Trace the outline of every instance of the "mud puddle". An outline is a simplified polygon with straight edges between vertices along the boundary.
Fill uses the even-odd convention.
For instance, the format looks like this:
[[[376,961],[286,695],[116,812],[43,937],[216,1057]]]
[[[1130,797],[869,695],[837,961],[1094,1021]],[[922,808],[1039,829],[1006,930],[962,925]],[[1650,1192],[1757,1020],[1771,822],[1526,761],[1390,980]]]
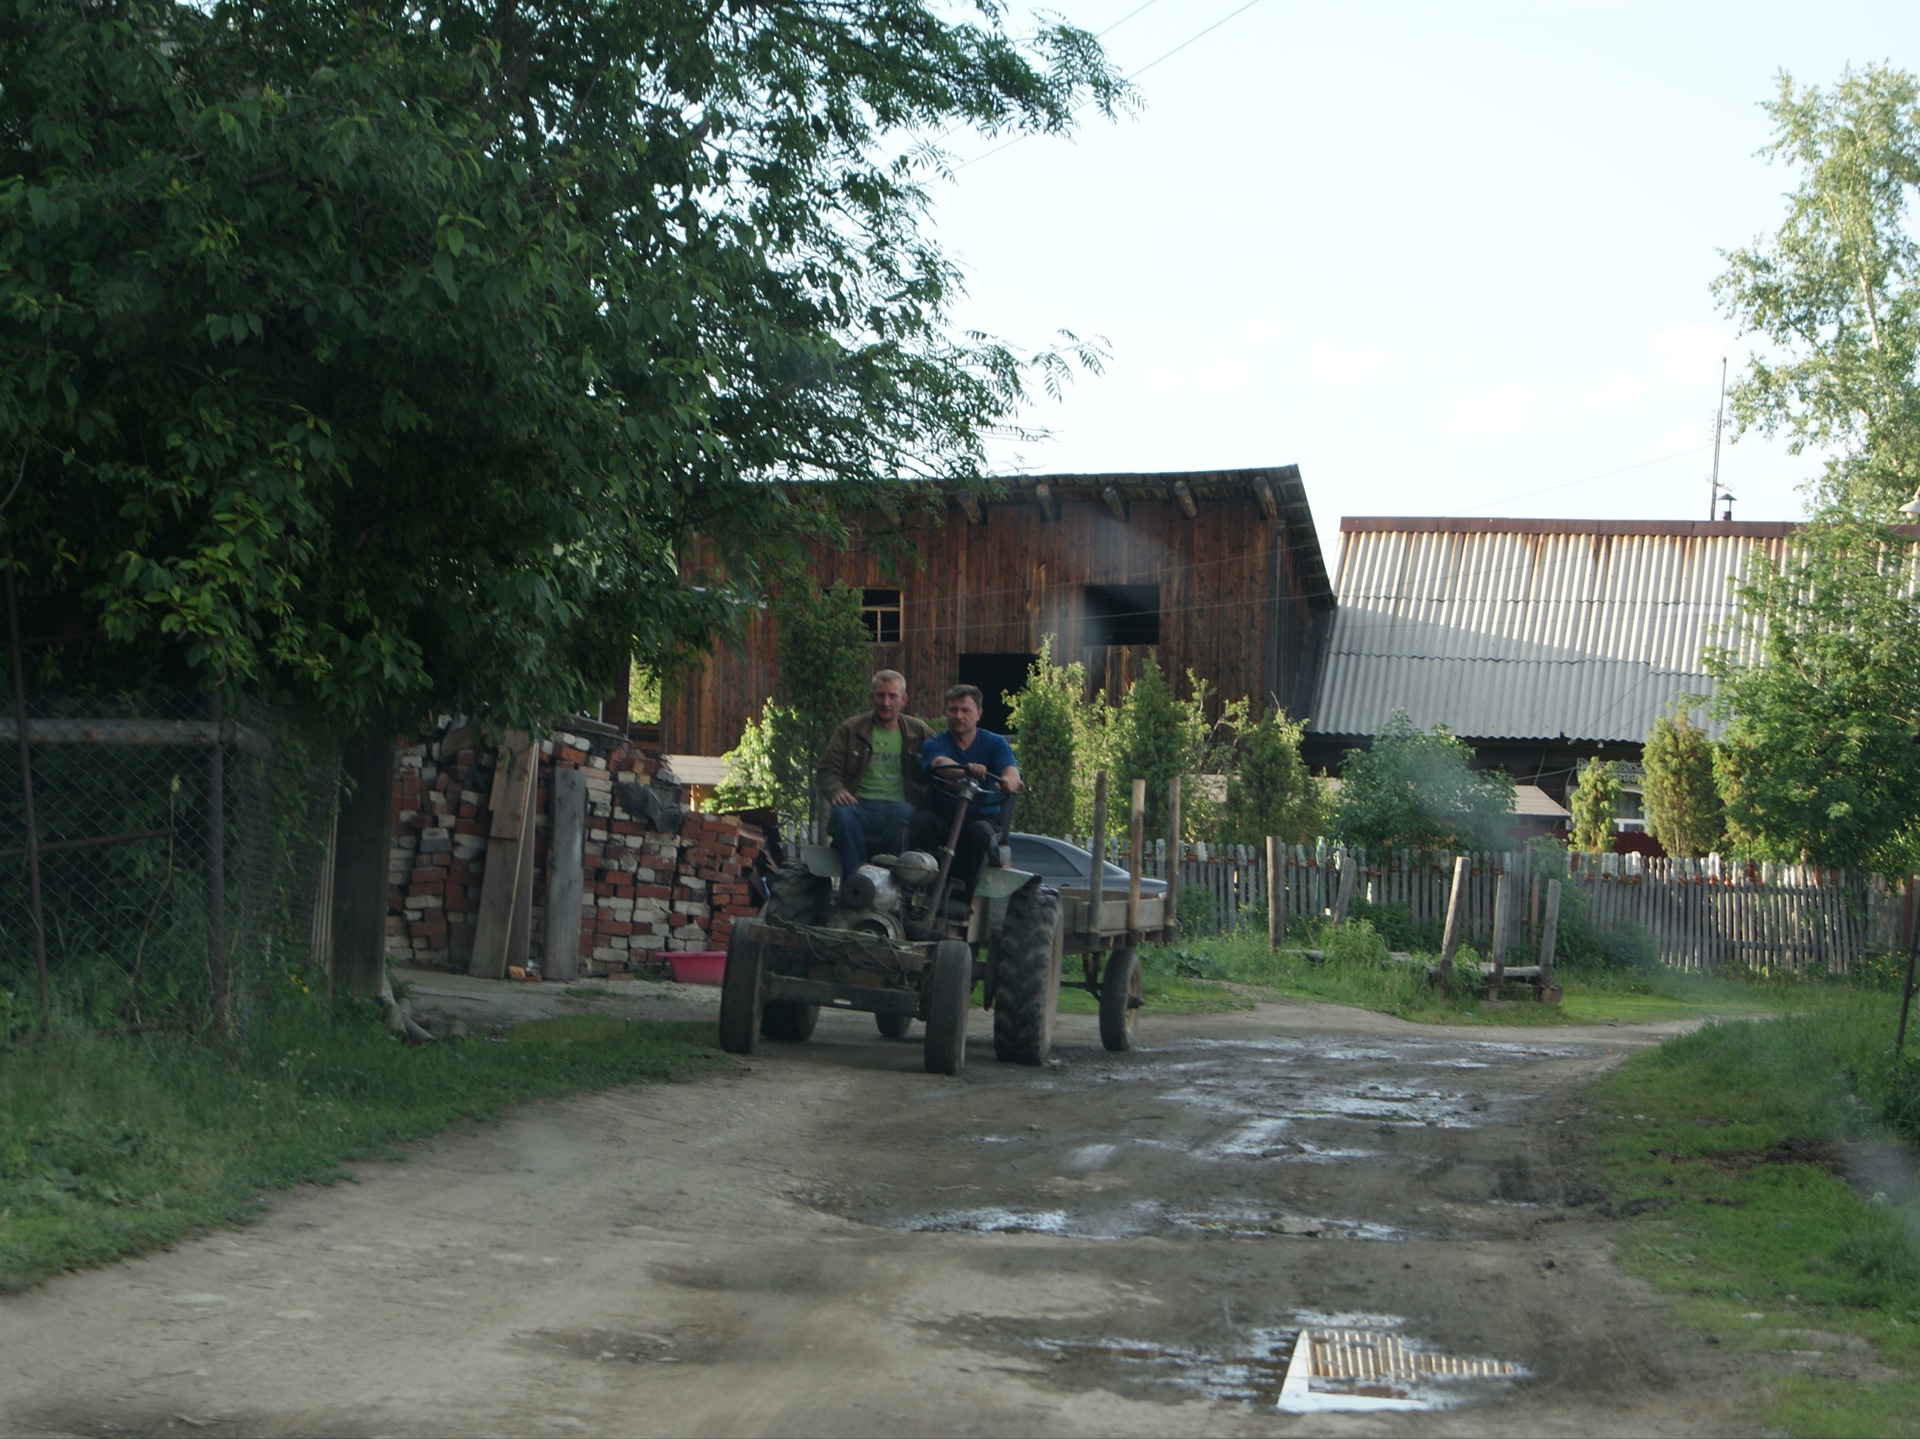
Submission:
[[[1293,1413],[1428,1411],[1487,1401],[1531,1377],[1522,1364],[1491,1358],[1450,1354],[1409,1333],[1404,1318],[1380,1314],[1333,1314],[1312,1311],[1289,1315],[1285,1324],[1256,1324],[1230,1330],[1214,1345],[1181,1344],[1118,1334],[1039,1335],[1011,1329],[969,1330],[968,1342],[1046,1363],[1057,1380],[1168,1403],[1197,1399]]]

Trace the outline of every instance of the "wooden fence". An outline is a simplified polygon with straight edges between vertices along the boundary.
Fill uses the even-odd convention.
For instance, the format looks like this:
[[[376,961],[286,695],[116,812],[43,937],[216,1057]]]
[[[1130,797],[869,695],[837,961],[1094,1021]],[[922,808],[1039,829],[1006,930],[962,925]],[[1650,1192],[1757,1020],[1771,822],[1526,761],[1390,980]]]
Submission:
[[[1914,921],[1910,887],[1815,866],[1749,863],[1715,856],[1697,860],[1574,854],[1567,889],[1585,899],[1588,922],[1603,932],[1637,924],[1651,935],[1662,963],[1690,970],[1732,966],[1760,973],[1845,972],[1864,955],[1905,951]],[[1409,921],[1438,932],[1446,916],[1454,854],[1399,851],[1378,855],[1325,841],[1284,849],[1279,887],[1287,916],[1327,916],[1334,907],[1344,865],[1357,867],[1353,898],[1375,905],[1404,905]],[[1202,927],[1202,916],[1192,912],[1202,892],[1210,898],[1213,924],[1234,928],[1268,907],[1270,890],[1264,847],[1186,844],[1178,860],[1182,918],[1189,931]],[[1461,940],[1485,953],[1491,941],[1497,881],[1509,875],[1515,943],[1533,944],[1545,901],[1545,879],[1534,875],[1530,850],[1469,855]],[[1167,843],[1159,839],[1148,846],[1142,871],[1158,879],[1171,876]],[[1112,862],[1126,864],[1124,837],[1111,834],[1106,848]],[[1068,842],[1091,848],[1089,836],[1066,835]]]
[[[1661,962],[1680,968],[1736,967],[1763,973],[1843,972],[1864,955],[1905,951],[1914,919],[1908,887],[1816,866],[1750,863],[1714,857],[1699,860],[1571,855],[1568,889],[1586,900],[1588,923],[1603,932],[1637,924],[1651,936]],[[1404,906],[1409,922],[1438,931],[1445,919],[1454,855],[1396,851],[1380,855],[1323,842],[1284,849],[1279,887],[1287,916],[1323,916],[1334,909],[1344,865],[1357,866],[1354,897],[1370,904]],[[1187,845],[1179,863],[1183,906],[1207,893],[1217,924],[1230,928],[1268,905],[1270,890],[1263,848]],[[1531,851],[1470,855],[1461,938],[1484,952],[1492,937],[1496,884],[1502,875],[1509,876],[1517,941],[1532,944],[1545,899],[1545,879],[1533,874]],[[1169,878],[1167,845],[1154,844],[1142,869],[1157,878]],[[1109,858],[1124,865],[1124,845],[1117,837],[1109,841]],[[1084,847],[1088,837],[1067,837]]]

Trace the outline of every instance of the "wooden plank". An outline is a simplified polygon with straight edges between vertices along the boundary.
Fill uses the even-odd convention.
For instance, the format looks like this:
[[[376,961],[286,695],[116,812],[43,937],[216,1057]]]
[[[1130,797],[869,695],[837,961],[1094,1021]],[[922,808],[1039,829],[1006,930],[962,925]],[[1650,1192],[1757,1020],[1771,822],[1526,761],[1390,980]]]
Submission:
[[[1090,867],[1090,893],[1092,906],[1097,910],[1101,902],[1104,885],[1103,862],[1106,855],[1107,785],[1107,771],[1101,770],[1095,774],[1092,831],[1086,846],[1095,858]]]
[[[503,978],[514,929],[516,901],[520,893],[522,836],[529,834],[538,749],[526,734],[509,730],[502,747],[511,756],[508,762],[497,767],[494,791],[496,799],[491,820],[479,909],[476,917],[474,951],[467,972],[479,977]]]
[[[1145,779],[1135,778],[1131,785],[1129,829],[1127,929],[1136,932],[1140,929],[1140,887],[1144,828],[1145,794]]]
[[[539,748],[535,745],[530,747],[529,794],[521,836],[517,845],[512,916],[506,948],[507,965],[528,966],[533,960],[531,933],[532,912],[535,888],[535,841],[539,790],[538,786]]]
[[[587,788],[585,771],[573,768],[556,768],[551,775],[552,813],[549,833],[546,926],[542,972],[546,979],[571,980],[577,976],[584,887],[584,848],[587,812]]]
[[[1331,921],[1336,925],[1343,924],[1356,888],[1361,861],[1355,851],[1348,849],[1342,851],[1339,886]]]
[[[1497,986],[1502,982],[1505,955],[1508,944],[1508,905],[1507,874],[1502,871],[1495,874],[1493,892],[1490,985]]]
[[[1454,956],[1459,944],[1462,924],[1464,919],[1463,904],[1470,868],[1470,860],[1464,855],[1455,858],[1439,966],[1442,985],[1451,983]]]

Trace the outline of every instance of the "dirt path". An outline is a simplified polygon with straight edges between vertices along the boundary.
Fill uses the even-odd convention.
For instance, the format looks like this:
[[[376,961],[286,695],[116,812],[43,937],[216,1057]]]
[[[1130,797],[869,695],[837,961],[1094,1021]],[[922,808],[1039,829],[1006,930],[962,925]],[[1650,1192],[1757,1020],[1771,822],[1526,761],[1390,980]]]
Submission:
[[[1065,1017],[1056,1064],[1044,1073],[997,1065],[978,1022],[970,1068],[958,1082],[921,1074],[918,1042],[882,1041],[864,1016],[827,1014],[812,1045],[774,1049],[720,1078],[528,1106],[501,1123],[417,1146],[406,1163],[360,1166],[357,1183],[277,1197],[262,1223],[0,1300],[0,1430],[21,1435],[200,1434],[1680,1434],[1729,1432],[1748,1386],[1716,1352],[1665,1333],[1659,1304],[1607,1263],[1611,1223],[1583,1184],[1575,1141],[1580,1086],[1650,1031],[1618,1029],[1519,1035],[1421,1029],[1369,1014],[1302,1005],[1183,1020],[1146,1016],[1134,1055],[1106,1056],[1089,1018]],[[1390,1333],[1411,1349],[1475,1361],[1496,1375],[1437,1386],[1446,1406],[1409,1414],[1282,1413],[1274,1403],[1301,1327]],[[713,1000],[653,993],[617,1003],[699,1011]],[[559,1005],[550,986],[514,998],[529,1010]],[[482,1010],[445,984],[426,1003]]]

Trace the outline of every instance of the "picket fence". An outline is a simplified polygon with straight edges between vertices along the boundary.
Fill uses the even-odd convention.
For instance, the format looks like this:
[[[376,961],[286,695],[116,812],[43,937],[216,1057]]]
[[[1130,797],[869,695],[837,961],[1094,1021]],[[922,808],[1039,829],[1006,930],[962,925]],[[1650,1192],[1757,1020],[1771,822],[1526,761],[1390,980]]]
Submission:
[[[1915,924],[1911,886],[1891,886],[1879,877],[1795,864],[1752,863],[1713,856],[1696,860],[1571,854],[1568,886],[1586,899],[1588,922],[1601,931],[1637,924],[1651,935],[1662,963],[1689,971],[1731,967],[1764,974],[1843,973],[1864,956],[1906,951]],[[1381,855],[1323,840],[1312,846],[1283,847],[1278,889],[1287,916],[1328,916],[1335,906],[1344,866],[1357,867],[1353,898],[1372,905],[1403,905],[1411,922],[1438,930],[1445,920],[1455,855],[1394,850]],[[1191,843],[1177,857],[1181,914],[1185,928],[1235,928],[1268,911],[1271,891],[1264,847]],[[1532,946],[1543,911],[1545,880],[1534,873],[1531,850],[1472,854],[1463,899],[1462,940],[1485,953],[1491,942],[1497,882],[1506,876],[1516,942]],[[1147,845],[1142,873],[1165,880],[1172,871],[1165,839]],[[1109,860],[1125,865],[1125,838],[1111,834],[1106,845]],[[1071,843],[1092,849],[1090,836],[1063,835]],[[1204,895],[1209,914],[1196,913]]]
[[[1914,920],[1910,887],[1816,866],[1744,862],[1713,856],[1698,860],[1575,854],[1569,858],[1568,886],[1586,899],[1588,922],[1601,931],[1637,924],[1651,935],[1663,964],[1700,971],[1725,966],[1763,973],[1845,972],[1865,955],[1905,951]],[[1455,855],[1400,851],[1375,854],[1322,841],[1314,846],[1283,847],[1279,886],[1286,915],[1322,917],[1334,909],[1344,866],[1356,866],[1355,900],[1404,906],[1412,924],[1444,924]],[[1213,921],[1228,928],[1270,905],[1265,847],[1191,845],[1179,859],[1181,902],[1190,908],[1200,892],[1210,897]],[[1517,940],[1532,945],[1544,907],[1545,878],[1534,873],[1533,851],[1471,854],[1463,899],[1462,940],[1484,951],[1491,941],[1498,881],[1506,876]],[[1164,840],[1144,859],[1143,872],[1166,880],[1170,869]],[[1124,864],[1124,846],[1115,838],[1108,845],[1110,858]]]

